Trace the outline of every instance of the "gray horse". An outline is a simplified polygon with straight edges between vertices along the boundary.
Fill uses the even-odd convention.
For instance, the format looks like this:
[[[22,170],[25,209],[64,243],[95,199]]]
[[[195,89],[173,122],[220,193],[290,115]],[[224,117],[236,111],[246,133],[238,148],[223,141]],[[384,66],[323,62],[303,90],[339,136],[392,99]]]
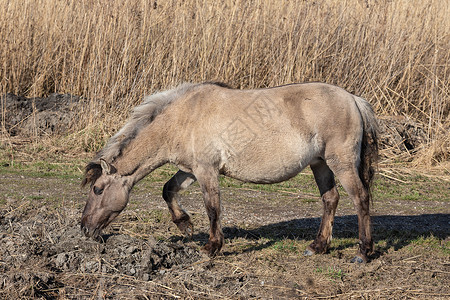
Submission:
[[[102,231],[127,205],[130,191],[137,182],[157,168],[167,163],[177,166],[180,170],[164,185],[163,196],[171,213],[173,221],[183,233],[190,235],[194,229],[188,213],[178,204],[175,195],[197,180],[202,190],[206,209],[210,222],[209,241],[202,249],[212,257],[222,249],[224,238],[221,227],[221,210],[219,186],[219,175],[225,175],[245,182],[258,183],[276,183],[290,179],[307,166],[311,167],[323,201],[323,216],[317,236],[305,251],[306,255],[326,252],[330,244],[334,217],[339,198],[335,180],[336,175],[353,201],[358,217],[360,246],[353,262],[366,262],[373,249],[369,211],[370,197],[369,187],[373,177],[373,164],[376,160],[378,153],[375,115],[368,102],[338,87],[321,83],[294,84],[265,89],[237,90],[218,83],[184,84],[172,90],[161,92],[145,98],[143,103],[135,108],[129,121],[111,138],[107,144],[86,167],[83,185],[90,183],[90,193],[82,215],[81,226],[85,235],[98,238]]]

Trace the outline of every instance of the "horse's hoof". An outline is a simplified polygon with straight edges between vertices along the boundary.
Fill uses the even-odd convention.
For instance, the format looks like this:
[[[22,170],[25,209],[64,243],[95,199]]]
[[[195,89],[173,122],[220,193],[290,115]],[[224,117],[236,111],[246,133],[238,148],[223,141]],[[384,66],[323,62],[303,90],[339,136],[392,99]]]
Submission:
[[[212,258],[218,255],[219,254],[222,247],[223,242],[213,242],[209,241],[208,243],[201,248],[201,251],[205,253],[210,257]]]
[[[186,237],[191,238],[192,238],[194,230],[192,222],[188,219],[189,220],[184,220],[180,222],[176,223],[176,224],[179,229]]]
[[[315,254],[312,250],[308,249],[306,249],[303,254],[305,256],[311,256]]]
[[[204,245],[202,248],[201,246],[200,252],[205,255],[209,257],[211,257],[209,249],[207,249]]]
[[[213,249],[210,249],[212,248],[207,246],[209,245],[206,245],[201,248],[201,252],[207,255],[208,257],[213,258],[218,254],[218,251]]]
[[[188,238],[192,239],[194,231],[193,225],[189,220],[188,224],[187,224],[184,226],[182,231],[184,235]]]
[[[351,261],[351,263],[356,263],[361,264],[366,262],[364,259],[358,256],[355,256]]]

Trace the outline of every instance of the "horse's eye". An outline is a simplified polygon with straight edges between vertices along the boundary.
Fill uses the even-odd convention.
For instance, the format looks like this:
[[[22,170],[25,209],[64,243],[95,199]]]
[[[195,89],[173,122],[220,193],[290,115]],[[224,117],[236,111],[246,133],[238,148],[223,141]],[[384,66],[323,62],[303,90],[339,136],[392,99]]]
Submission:
[[[99,188],[95,186],[94,187],[94,194],[96,195],[100,195],[102,194],[104,189],[103,188]]]

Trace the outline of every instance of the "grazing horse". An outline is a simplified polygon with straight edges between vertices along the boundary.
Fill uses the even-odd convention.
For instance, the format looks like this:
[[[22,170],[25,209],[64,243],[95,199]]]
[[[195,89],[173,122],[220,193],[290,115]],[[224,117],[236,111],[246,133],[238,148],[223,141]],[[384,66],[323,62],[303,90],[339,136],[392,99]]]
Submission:
[[[221,210],[219,186],[219,175],[224,175],[246,182],[267,184],[280,182],[290,179],[307,166],[311,166],[323,203],[323,215],[317,236],[305,251],[305,255],[326,252],[330,244],[334,217],[339,198],[335,180],[336,176],[353,201],[358,216],[359,232],[359,248],[353,262],[366,262],[373,249],[369,211],[370,195],[369,188],[374,174],[372,165],[376,160],[378,153],[375,115],[368,102],[338,87],[322,83],[293,84],[265,89],[242,90],[232,89],[223,84],[213,83],[183,84],[176,88],[146,97],[143,103],[135,108],[129,120],[108,142],[105,146],[86,167],[83,185],[90,183],[90,191],[81,222],[82,231],[88,236],[98,238],[102,231],[127,205],[130,191],[136,183],[157,168],[167,163],[177,166],[180,170],[164,185],[163,193],[174,222],[182,232],[189,235],[193,234],[193,226],[188,213],[180,205],[174,196],[197,180],[201,188],[207,213],[210,223],[209,242],[201,249],[213,257],[221,250],[224,240],[221,224]]]

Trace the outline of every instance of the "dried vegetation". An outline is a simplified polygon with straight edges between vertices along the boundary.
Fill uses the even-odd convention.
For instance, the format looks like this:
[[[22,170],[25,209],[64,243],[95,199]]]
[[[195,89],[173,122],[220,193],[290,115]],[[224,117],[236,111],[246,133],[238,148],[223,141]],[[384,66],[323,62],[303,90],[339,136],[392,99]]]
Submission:
[[[449,49],[450,7],[443,1],[387,1],[352,0],[290,1],[286,2],[262,0],[252,1],[146,1],[130,0],[108,1],[66,0],[9,1],[1,0],[0,5],[0,67],[0,95],[7,93],[31,97],[45,96],[55,92],[73,94],[87,99],[89,105],[79,110],[71,123],[70,139],[66,148],[98,142],[94,148],[99,147],[110,134],[122,125],[130,110],[146,94],[173,86],[184,81],[198,82],[212,80],[224,81],[237,88],[265,87],[294,82],[322,81],[339,85],[369,100],[380,116],[406,119],[406,126],[413,124],[423,132],[419,145],[409,150],[410,142],[395,125],[388,130],[398,143],[392,143],[384,151],[387,165],[400,160],[414,161],[417,166],[428,166],[449,161]],[[4,98],[2,98],[2,121],[4,137],[8,134]],[[405,157],[398,158],[397,153],[399,149]]]

